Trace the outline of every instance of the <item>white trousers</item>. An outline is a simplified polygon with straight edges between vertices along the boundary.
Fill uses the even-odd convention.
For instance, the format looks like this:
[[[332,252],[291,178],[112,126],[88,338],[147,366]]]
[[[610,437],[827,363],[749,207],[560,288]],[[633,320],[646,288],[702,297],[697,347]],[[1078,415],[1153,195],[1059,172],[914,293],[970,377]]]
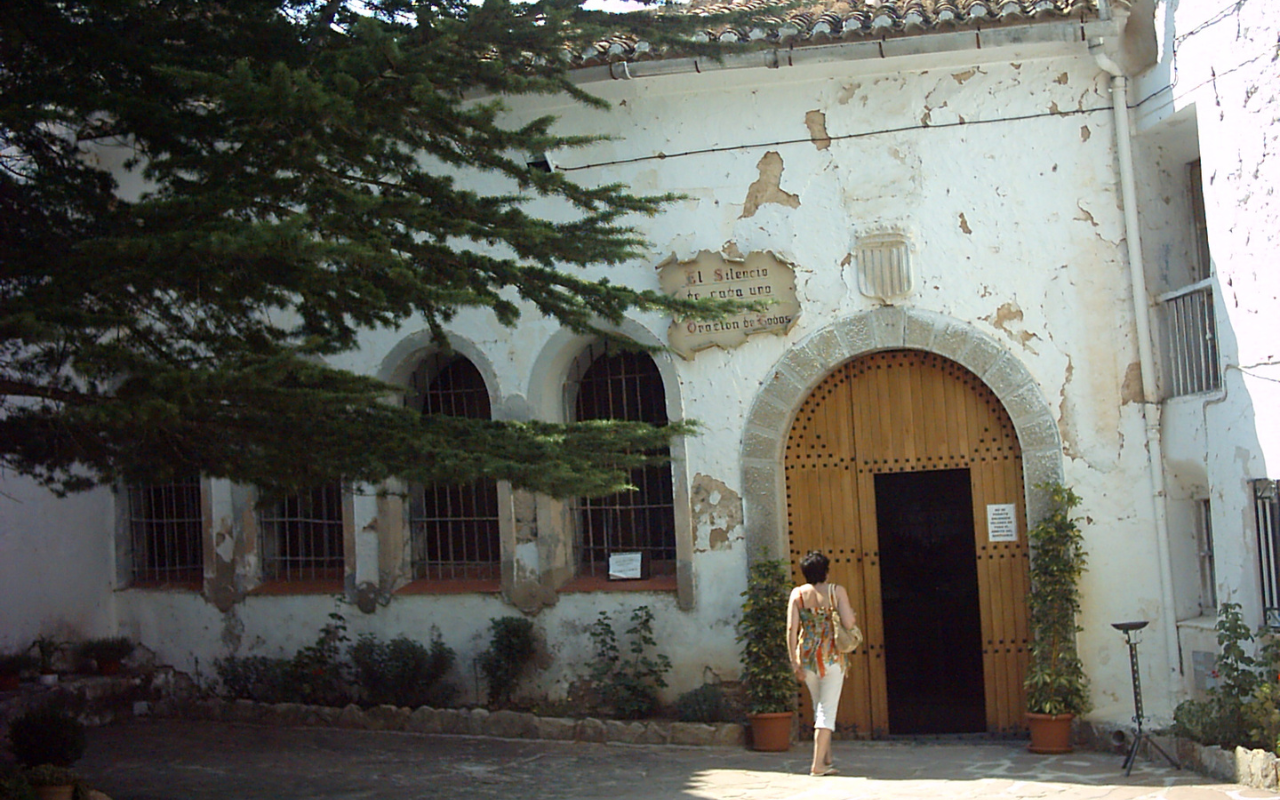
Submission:
[[[839,663],[825,665],[825,676],[819,676],[816,672],[806,669],[804,677],[814,708],[814,729],[823,728],[835,731],[836,719],[844,675]]]

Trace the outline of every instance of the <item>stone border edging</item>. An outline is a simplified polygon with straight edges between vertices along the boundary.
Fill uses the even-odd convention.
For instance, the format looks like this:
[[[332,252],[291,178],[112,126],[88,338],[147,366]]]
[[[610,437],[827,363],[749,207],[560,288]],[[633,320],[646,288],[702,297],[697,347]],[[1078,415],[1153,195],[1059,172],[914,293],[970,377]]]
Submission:
[[[316,706],[291,703],[267,704],[244,700],[205,699],[176,705],[158,704],[154,712],[187,718],[286,726],[332,727],[361,730],[485,736],[579,742],[726,747],[746,746],[745,725],[734,723],[693,723],[664,720],[625,721],[613,719],[544,717],[525,712],[422,707],[414,709],[384,705],[366,709],[352,703],[344,707]],[[1227,782],[1265,790],[1280,790],[1280,756],[1269,751],[1208,746],[1180,737],[1152,735],[1154,742],[1177,757],[1182,767]],[[1086,725],[1079,732],[1085,749],[1123,753],[1127,747],[1108,746],[1114,728]]]
[[[1230,749],[1214,745],[1205,745],[1192,740],[1176,736],[1151,734],[1151,738],[1158,746],[1177,758],[1182,767],[1227,783],[1234,783],[1257,789],[1274,790],[1280,789],[1280,757],[1275,753],[1266,750],[1237,747]],[[1133,732],[1128,728],[1118,728],[1112,725],[1085,722],[1080,725],[1078,743],[1088,749],[1100,752],[1111,751],[1122,757],[1127,752]],[[1122,731],[1126,737],[1124,746],[1114,745],[1112,738],[1116,731]],[[1140,752],[1139,757],[1160,759],[1159,754],[1152,752]]]
[[[318,726],[377,731],[397,731],[436,734],[455,734],[600,743],[741,747],[745,744],[744,726],[736,723],[694,723],[663,720],[626,721],[609,719],[542,717],[526,712],[421,707],[413,709],[385,705],[364,709],[354,703],[341,708],[290,703],[267,704],[244,700],[229,701],[210,699],[185,703],[178,715],[188,718],[287,726]]]

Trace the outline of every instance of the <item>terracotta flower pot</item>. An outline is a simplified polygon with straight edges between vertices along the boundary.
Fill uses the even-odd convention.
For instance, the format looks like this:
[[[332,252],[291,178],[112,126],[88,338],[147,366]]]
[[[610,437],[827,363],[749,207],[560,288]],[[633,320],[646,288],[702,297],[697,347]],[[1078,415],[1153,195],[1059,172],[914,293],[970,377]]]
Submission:
[[[1028,713],[1026,715],[1031,736],[1031,742],[1028,748],[1030,752],[1041,754],[1057,754],[1073,752],[1072,735],[1073,714],[1062,714],[1056,715]]]
[[[751,714],[749,718],[751,725],[753,749],[760,751],[783,752],[790,750],[793,712],[788,712]]]

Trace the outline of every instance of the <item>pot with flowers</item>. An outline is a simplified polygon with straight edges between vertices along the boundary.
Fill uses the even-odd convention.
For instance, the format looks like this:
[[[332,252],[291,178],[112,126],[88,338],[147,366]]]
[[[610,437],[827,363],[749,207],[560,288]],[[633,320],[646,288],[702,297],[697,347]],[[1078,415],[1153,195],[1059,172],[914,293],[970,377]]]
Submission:
[[[0,653],[0,691],[15,691],[19,689],[22,674],[35,668],[37,661],[33,656],[25,652]]]
[[[29,649],[34,650],[38,661],[40,675],[39,680],[42,685],[55,685],[58,681],[58,673],[56,667],[55,660],[63,648],[63,643],[50,636],[42,635],[35,639]]]
[[[1076,634],[1081,630],[1075,621],[1080,609],[1079,581],[1086,564],[1083,537],[1072,511],[1081,501],[1072,490],[1060,484],[1053,483],[1037,486],[1050,496],[1050,509],[1046,517],[1028,532],[1031,549],[1031,587],[1028,596],[1031,632],[1030,663],[1024,683],[1028,724],[1031,735],[1030,751],[1038,753],[1064,753],[1072,750],[1071,729],[1073,718],[1090,710],[1088,680],[1076,650]]]
[[[114,675],[120,672],[122,662],[133,652],[136,646],[131,640],[123,636],[90,639],[79,646],[79,655],[82,661],[92,661],[99,674],[106,676]]]
[[[743,593],[742,616],[737,627],[737,641],[741,644],[742,678],[746,695],[754,750],[789,751],[798,688],[786,644],[787,602],[790,587],[787,561],[761,559],[750,565],[747,586]]]
[[[32,788],[38,800],[73,800],[76,785],[81,781],[79,775],[69,768],[50,764],[42,764],[27,770],[23,777]]]

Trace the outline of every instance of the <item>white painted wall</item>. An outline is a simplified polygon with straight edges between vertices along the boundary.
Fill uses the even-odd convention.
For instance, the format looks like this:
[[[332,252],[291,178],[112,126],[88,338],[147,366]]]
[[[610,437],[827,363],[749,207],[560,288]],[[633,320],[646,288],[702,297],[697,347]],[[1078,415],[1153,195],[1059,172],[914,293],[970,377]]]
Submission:
[[[1089,559],[1080,645],[1094,687],[1095,719],[1125,723],[1132,713],[1127,652],[1110,622],[1141,617],[1153,622],[1142,648],[1148,713],[1167,718],[1183,687],[1164,669],[1171,646],[1160,633],[1168,614],[1188,614],[1185,502],[1203,490],[1213,494],[1222,590],[1249,596],[1250,549],[1243,480],[1273,472],[1279,445],[1275,375],[1275,325],[1267,317],[1277,289],[1265,255],[1276,250],[1275,199],[1265,191],[1275,183],[1275,63],[1262,58],[1219,79],[1217,92],[1233,101],[1218,107],[1190,64],[1275,47],[1275,12],[1245,5],[1243,41],[1222,43],[1235,24],[1212,25],[1180,40],[1177,99],[1169,112],[1195,102],[1210,197],[1210,225],[1232,361],[1225,394],[1170,408],[1164,422],[1177,608],[1164,608],[1143,424],[1135,389],[1137,358],[1107,81],[1087,53],[1009,60],[984,50],[980,64],[898,73],[892,61],[753,70],[591,84],[614,108],[609,114],[549,100],[511,102],[513,119],[560,113],[562,130],[603,132],[616,138],[579,152],[551,154],[556,164],[584,182],[626,182],[637,192],[677,192],[688,196],[654,220],[636,220],[653,244],[648,256],[620,270],[590,269],[585,274],[657,289],[656,266],[669,256],[689,257],[701,250],[771,251],[796,265],[802,316],[788,337],[755,337],[736,351],[702,351],[691,361],[675,360],[681,413],[704,422],[704,433],[686,444],[685,473],[708,476],[741,494],[742,418],[785,350],[833,321],[875,307],[858,293],[851,254],[857,236],[890,226],[910,236],[919,290],[903,304],[961,319],[1002,342],[1036,378],[1062,433],[1066,481],[1082,496]],[[493,596],[398,596],[369,616],[326,597],[249,597],[224,614],[196,594],[125,590],[114,595],[120,625],[178,667],[209,673],[211,660],[227,652],[283,654],[311,642],[330,611],[344,612],[353,632],[426,637],[434,623],[460,655],[463,689],[472,689],[471,659],[486,646],[488,619],[518,612]],[[623,619],[640,602],[656,609],[659,647],[675,662],[668,697],[699,684],[706,664],[731,679],[738,670],[733,630],[747,557],[740,527],[716,550],[707,541],[708,520],[695,520],[695,607],[681,612],[669,594],[565,594],[534,618],[553,655],[535,689],[557,698],[584,669],[591,648],[585,629],[601,609]],[[2,606],[61,558],[87,579],[3,622],[23,639],[59,614],[85,615],[84,628],[107,627],[113,518],[109,492],[38,505],[47,512],[5,512],[0,538]],[[500,329],[487,311],[460,313],[449,328],[488,359],[497,407],[530,407],[534,415],[555,418],[559,394],[545,391],[539,366],[556,357],[558,326],[530,315],[511,331]],[[1165,118],[1149,103],[1137,109],[1145,243],[1153,276],[1185,250],[1179,202],[1161,202],[1160,148],[1173,152],[1186,138],[1154,136]],[[369,334],[339,365],[378,375],[393,349],[423,329],[414,323]],[[766,153],[776,153],[783,166],[776,192],[750,217],[743,210]],[[1186,0],[1182,9],[1161,5],[1162,49],[1198,25]],[[649,314],[631,321],[661,341],[669,321]],[[1157,69],[1135,86],[1131,102],[1147,95],[1162,79]],[[833,141],[824,149],[810,139],[816,111]],[[563,535],[544,516],[539,536]],[[558,213],[549,203],[532,203],[535,213]],[[531,548],[521,548],[522,564],[537,559]]]
[[[26,650],[37,635],[50,635],[65,641],[108,635],[113,629],[115,609],[112,588],[114,549],[110,532],[114,523],[112,495],[104,490],[59,499],[30,481],[7,474],[0,483],[0,652]]]
[[[1160,63],[1137,81],[1131,99],[1142,138],[1161,145],[1165,152],[1151,154],[1151,171],[1198,156],[1202,159],[1209,239],[1216,276],[1215,291],[1223,366],[1223,391],[1174,400],[1165,405],[1164,440],[1171,479],[1171,525],[1177,521],[1185,545],[1193,507],[1181,499],[1210,498],[1219,600],[1240,603],[1250,626],[1262,624],[1255,520],[1249,480],[1280,476],[1280,325],[1276,321],[1280,295],[1280,272],[1274,267],[1280,234],[1275,221],[1280,207],[1274,188],[1280,180],[1280,59],[1277,50],[1280,8],[1268,3],[1223,4],[1212,0],[1164,0],[1156,9]],[[1182,626],[1181,639],[1188,686],[1192,677],[1190,658],[1192,652],[1216,652],[1211,618],[1195,619],[1192,614]],[[1173,233],[1146,247],[1148,259],[1163,260],[1162,245],[1183,246]],[[1194,561],[1182,561],[1182,585],[1194,586]],[[1177,604],[1183,617],[1191,613],[1185,598]],[[1177,201],[1177,193],[1165,187],[1163,194]]]

